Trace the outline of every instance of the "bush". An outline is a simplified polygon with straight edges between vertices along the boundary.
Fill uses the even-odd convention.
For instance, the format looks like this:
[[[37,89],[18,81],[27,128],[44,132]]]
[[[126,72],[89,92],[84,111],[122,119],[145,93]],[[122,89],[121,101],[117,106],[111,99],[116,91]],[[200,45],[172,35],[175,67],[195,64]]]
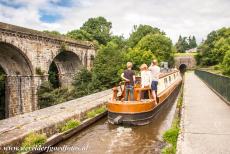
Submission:
[[[30,133],[24,140],[22,143],[21,147],[22,151],[19,152],[24,152],[33,150],[33,148],[38,147],[40,147],[46,142],[47,138],[45,134]]]
[[[74,89],[70,87],[60,88],[55,89],[53,88],[51,83],[49,82],[43,82],[40,87],[38,91],[38,103],[41,109],[42,108],[48,107],[50,106],[65,102],[73,99],[76,98]]]
[[[74,128],[80,125],[80,122],[76,120],[72,119],[68,121],[67,121],[65,125],[60,128],[60,132],[64,132]]]
[[[228,75],[230,75],[230,50],[228,50],[225,55],[224,57],[223,64],[223,74]]]

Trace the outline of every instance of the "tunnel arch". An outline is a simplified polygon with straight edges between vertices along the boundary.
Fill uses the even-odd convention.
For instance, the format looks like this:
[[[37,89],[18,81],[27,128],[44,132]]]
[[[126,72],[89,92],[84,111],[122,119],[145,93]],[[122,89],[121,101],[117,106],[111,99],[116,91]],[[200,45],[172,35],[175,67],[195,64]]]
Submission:
[[[186,69],[187,69],[187,65],[185,64],[180,64],[179,69],[181,73],[185,73]]]
[[[63,51],[62,51],[57,55],[55,57],[51,63],[49,67],[49,75],[50,77],[50,68],[51,70],[52,66],[56,66],[56,70],[59,86],[68,86],[72,81],[72,79],[76,71],[81,69],[83,65],[82,64],[79,56],[75,53],[71,51],[65,51],[67,50]]]

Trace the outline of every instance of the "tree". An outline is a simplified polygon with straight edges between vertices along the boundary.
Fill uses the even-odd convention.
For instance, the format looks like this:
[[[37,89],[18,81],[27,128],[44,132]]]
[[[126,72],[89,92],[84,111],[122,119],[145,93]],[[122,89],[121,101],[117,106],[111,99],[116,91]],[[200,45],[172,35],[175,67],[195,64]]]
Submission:
[[[135,70],[139,70],[139,66],[140,68],[141,64],[145,64],[144,63],[148,65],[150,64],[152,60],[156,58],[154,54],[149,50],[149,51],[138,49],[140,48],[134,48],[132,49],[130,48],[125,55],[125,62],[128,62],[129,61],[133,63],[133,69]]]
[[[150,51],[155,55],[159,62],[160,61],[168,61],[173,54],[172,51],[172,41],[167,37],[161,34],[150,34],[142,38],[139,42],[136,47],[142,50],[146,51]]]
[[[138,28],[135,24],[133,30],[133,31],[130,35],[129,40],[128,38],[128,43],[129,47],[133,48],[134,47],[136,46],[141,39],[145,36],[149,34],[165,34],[165,33],[160,31],[160,29],[152,27],[153,26],[145,25],[139,25]]]
[[[206,40],[202,43],[200,45],[198,48],[198,54],[196,57],[196,59],[199,65],[204,66],[210,66],[219,64],[223,62],[223,59],[225,55],[226,51],[228,51],[230,47],[230,28],[222,28],[216,31],[213,31],[209,33]]]
[[[108,21],[103,17],[97,17],[95,18],[89,18],[80,28],[80,29],[73,30],[67,33],[67,36],[77,40],[92,41],[96,41],[100,44],[106,45],[111,39],[111,32],[110,32],[112,27],[112,23]]]
[[[77,40],[89,41],[93,41],[93,39],[92,35],[87,32],[84,30],[74,30],[69,32],[66,34],[66,35],[71,38]]]
[[[101,46],[97,53],[97,56],[95,57],[93,70],[93,79],[92,79],[98,89],[105,89],[110,88],[115,85],[120,81],[120,73],[122,72],[123,68],[123,60],[124,60],[123,56],[123,52],[119,45],[115,41],[111,40],[106,46],[104,45]]]
[[[106,45],[111,39],[111,33],[110,31],[112,27],[112,23],[107,21],[104,17],[98,17],[94,18],[89,18],[83,25],[80,29],[86,32],[91,35],[93,39],[98,41],[99,45],[100,44]]]
[[[189,43],[191,48],[196,48],[197,46],[196,40],[195,36],[193,36],[191,42]]]

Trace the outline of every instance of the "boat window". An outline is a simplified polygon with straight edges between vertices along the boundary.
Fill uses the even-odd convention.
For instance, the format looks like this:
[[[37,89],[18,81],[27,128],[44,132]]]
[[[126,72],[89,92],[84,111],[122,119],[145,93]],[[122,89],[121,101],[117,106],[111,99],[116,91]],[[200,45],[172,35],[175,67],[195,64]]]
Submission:
[[[171,76],[169,76],[169,83],[171,83]]]
[[[166,88],[168,86],[168,82],[167,78],[164,78],[164,84]]]

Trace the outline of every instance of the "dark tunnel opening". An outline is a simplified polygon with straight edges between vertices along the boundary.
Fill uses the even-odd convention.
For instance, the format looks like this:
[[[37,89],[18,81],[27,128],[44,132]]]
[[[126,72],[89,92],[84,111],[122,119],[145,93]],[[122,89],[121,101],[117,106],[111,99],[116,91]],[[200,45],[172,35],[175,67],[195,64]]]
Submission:
[[[184,74],[186,72],[187,66],[185,64],[181,64],[179,67],[180,73]]]

